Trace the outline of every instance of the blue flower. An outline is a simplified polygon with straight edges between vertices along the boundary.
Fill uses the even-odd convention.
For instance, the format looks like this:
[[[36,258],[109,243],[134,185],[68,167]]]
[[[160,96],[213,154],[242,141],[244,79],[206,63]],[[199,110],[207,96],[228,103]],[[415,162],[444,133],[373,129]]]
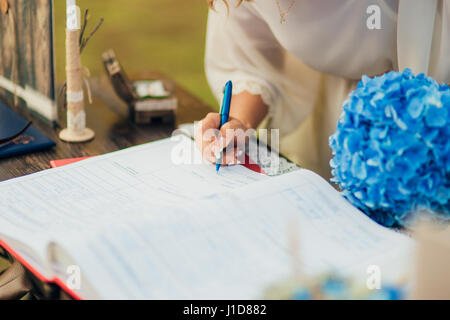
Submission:
[[[429,127],[442,127],[446,125],[447,123],[448,114],[448,110],[446,109],[442,106],[431,105],[427,108],[426,115],[426,122]]]
[[[419,212],[429,212],[432,219],[450,223],[450,87],[445,84],[440,84],[430,77],[423,74],[415,75],[408,68],[402,72],[390,72],[375,78],[363,76],[356,89],[343,104],[343,112],[338,122],[336,132],[330,137],[329,142],[334,156],[330,163],[332,169],[333,181],[339,185],[344,196],[353,204],[358,207],[374,220],[386,226],[405,227],[416,221]]]

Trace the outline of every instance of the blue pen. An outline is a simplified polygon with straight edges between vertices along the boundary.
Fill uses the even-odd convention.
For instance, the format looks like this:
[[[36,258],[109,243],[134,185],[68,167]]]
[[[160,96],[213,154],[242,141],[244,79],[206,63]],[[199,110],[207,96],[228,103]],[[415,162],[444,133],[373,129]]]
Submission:
[[[220,120],[220,125],[218,129],[220,130],[223,125],[228,122],[229,117],[231,100],[232,96],[232,82],[228,81],[225,86],[224,90],[224,94],[222,106],[220,112],[221,122]],[[220,153],[220,155],[216,161],[216,172],[219,172],[223,157],[223,149]]]

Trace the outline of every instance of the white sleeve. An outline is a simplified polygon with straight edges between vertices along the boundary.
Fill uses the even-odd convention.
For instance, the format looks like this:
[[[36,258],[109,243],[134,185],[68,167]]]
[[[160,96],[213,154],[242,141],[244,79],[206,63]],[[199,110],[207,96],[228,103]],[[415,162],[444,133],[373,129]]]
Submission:
[[[233,81],[233,95],[246,91],[256,95],[261,95],[264,102],[269,108],[269,116],[273,115],[275,106],[282,93],[282,88],[275,78],[282,68],[284,55],[283,50],[267,25],[252,8],[243,4],[237,8],[230,4],[228,15],[226,8],[218,2],[215,11],[210,9],[207,30],[205,66],[207,78],[214,94],[220,103],[223,87],[228,80]]]

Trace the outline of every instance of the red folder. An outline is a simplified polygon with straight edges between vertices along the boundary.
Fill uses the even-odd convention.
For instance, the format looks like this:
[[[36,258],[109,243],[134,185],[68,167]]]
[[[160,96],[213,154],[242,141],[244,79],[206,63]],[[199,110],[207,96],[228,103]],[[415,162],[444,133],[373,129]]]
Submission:
[[[51,160],[50,163],[51,167],[54,168],[66,165],[80,161],[91,157],[78,157],[80,158],[65,159],[55,160]]]
[[[82,297],[68,287],[64,282],[64,281],[56,277],[52,278],[53,279],[48,279],[32,266],[24,259],[14,250],[6,243],[0,238],[0,246],[6,250],[41,282],[46,283],[54,284],[58,286],[75,300],[83,300]],[[64,159],[58,160],[54,160],[50,161],[51,168],[54,168],[76,162],[90,157],[79,157],[81,158]]]
[[[72,290],[60,279],[56,277],[51,279],[47,279],[41,274],[24,259],[7,244],[0,238],[0,246],[4,248],[7,251],[18,261],[29,271],[39,280],[44,283],[49,283],[57,285],[65,292],[69,295],[76,300],[83,300],[77,293]]]
[[[259,165],[254,162],[246,153],[245,156],[245,161],[242,165],[250,170],[251,170],[258,173],[265,174],[266,174]]]

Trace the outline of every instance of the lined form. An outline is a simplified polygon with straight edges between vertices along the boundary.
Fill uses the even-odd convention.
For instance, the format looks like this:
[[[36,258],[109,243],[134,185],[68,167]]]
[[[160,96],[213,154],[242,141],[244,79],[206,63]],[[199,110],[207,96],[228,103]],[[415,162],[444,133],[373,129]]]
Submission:
[[[408,275],[413,243],[408,237],[379,226],[352,206],[321,178],[305,170],[301,170],[264,182],[256,183],[227,194],[222,194],[192,202],[186,206],[162,208],[160,215],[130,215],[118,225],[103,225],[89,240],[88,248],[82,247],[67,239],[62,240],[78,261],[85,261],[85,267],[90,277],[108,285],[98,288],[102,296],[113,299],[259,299],[269,285],[292,276],[292,259],[288,242],[288,227],[295,221],[300,240],[299,253],[302,271],[308,275],[334,270],[346,275],[352,275],[357,282],[366,283],[368,265],[379,265],[383,273],[383,283],[394,283]],[[120,278],[120,283],[107,280],[112,278]]]
[[[0,183],[0,216],[5,220],[17,222],[20,217],[20,229],[38,230],[44,226],[49,230],[53,225],[58,228],[70,221],[73,227],[85,228],[86,222],[99,219],[103,216],[110,218],[134,212],[144,213],[152,211],[152,207],[167,205],[200,198],[213,194],[228,191],[251,183],[269,178],[240,166],[226,167],[217,175],[213,165],[199,164],[174,164],[171,157],[174,149],[180,146],[197,151],[191,139],[181,136],[176,140],[167,139],[89,159],[63,167],[47,170],[31,175]],[[8,215],[13,215],[12,219],[8,219]]]
[[[288,228],[293,226],[299,235],[299,253],[302,271],[307,274],[333,270],[355,276],[365,282],[367,265],[380,265],[386,278],[398,279],[406,274],[413,243],[409,238],[378,225],[350,204],[323,179],[311,172],[303,169],[280,176],[270,178],[239,166],[223,167],[218,176],[213,165],[187,163],[174,156],[174,150],[185,149],[197,152],[191,140],[185,137],[174,141],[168,139],[89,159],[67,166],[0,183],[0,233],[28,245],[45,259],[46,245],[51,242],[58,244],[80,267],[86,280],[100,295],[86,298],[122,299],[248,299],[261,298],[266,287],[293,274],[288,237]]]
[[[0,183],[0,235],[13,238],[28,245],[42,256],[38,257],[43,260],[47,243],[54,240],[56,235],[63,234],[68,238],[72,233],[77,240],[86,234],[95,233],[98,225],[118,223],[131,213],[146,214],[159,214],[159,207],[189,201],[213,194],[235,189],[251,183],[270,178],[240,166],[226,167],[217,176],[214,166],[200,162],[196,164],[183,163],[177,164],[172,159],[174,150],[190,150],[193,159],[202,159],[192,140],[182,135],[172,139],[166,139],[91,158],[66,166],[43,171],[26,176],[6,181]]]

